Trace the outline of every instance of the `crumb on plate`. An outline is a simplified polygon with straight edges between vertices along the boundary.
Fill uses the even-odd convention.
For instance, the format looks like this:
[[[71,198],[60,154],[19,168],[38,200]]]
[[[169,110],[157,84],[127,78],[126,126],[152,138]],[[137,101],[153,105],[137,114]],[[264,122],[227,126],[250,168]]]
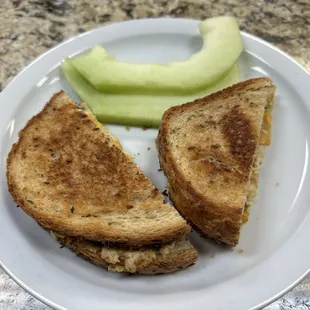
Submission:
[[[166,188],[163,192],[162,190],[162,194],[165,196],[168,196],[168,192]]]

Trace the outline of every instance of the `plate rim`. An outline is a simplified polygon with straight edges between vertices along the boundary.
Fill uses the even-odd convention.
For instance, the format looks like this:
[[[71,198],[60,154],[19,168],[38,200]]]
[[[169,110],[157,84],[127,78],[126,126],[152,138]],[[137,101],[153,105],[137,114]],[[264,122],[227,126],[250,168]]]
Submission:
[[[74,36],[58,44],[37,57],[25,67],[14,77],[13,77],[0,94],[0,102],[10,88],[14,87],[15,81],[34,65],[36,63],[43,59],[48,55],[52,53],[56,50],[72,41],[89,35],[95,31],[99,31],[104,28],[111,27],[121,24],[132,24],[142,22],[147,22],[155,19],[159,23],[164,20],[171,22],[179,21],[180,22],[193,22],[197,23],[201,20],[185,18],[159,17],[161,18],[145,18],[129,20],[125,21],[113,22],[94,28],[86,32]],[[55,309],[65,310],[65,308],[55,303],[34,290],[16,276],[13,271],[9,270],[2,262],[0,257],[0,266],[12,280],[28,293],[43,303]],[[307,78],[310,78],[310,73],[291,56],[279,48],[261,38],[241,30],[242,37],[248,38],[270,48],[271,49],[282,55],[288,60],[301,69]],[[307,276],[310,272],[310,265],[309,268],[297,279],[290,285],[278,293],[258,305],[251,309],[259,309],[268,305],[276,300],[291,290]]]

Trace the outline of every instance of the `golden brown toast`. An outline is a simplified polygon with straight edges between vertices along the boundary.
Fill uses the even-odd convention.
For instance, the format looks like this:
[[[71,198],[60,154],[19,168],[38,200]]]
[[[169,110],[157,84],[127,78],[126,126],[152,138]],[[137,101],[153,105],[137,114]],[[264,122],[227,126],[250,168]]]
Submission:
[[[113,272],[121,272],[147,274],[154,274],[171,273],[190,266],[194,264],[197,259],[197,252],[185,237],[179,239],[163,245],[155,246],[146,246],[139,249],[133,249],[112,245],[113,246],[104,245],[100,243],[66,236],[50,231],[50,233],[60,244],[69,248],[79,256],[97,265],[104,267]]]
[[[201,99],[179,106],[171,108],[164,113],[157,140],[160,164],[168,180],[170,198],[183,216],[203,235],[229,245],[234,245],[238,243],[243,214],[246,201],[253,200],[256,194],[255,189],[248,187],[253,183],[257,189],[258,167],[251,181],[253,162],[256,157],[259,163],[258,145],[262,134],[264,144],[270,144],[269,132],[263,124],[265,109],[273,104],[275,88],[270,79],[266,78],[257,78],[240,83]]]
[[[117,140],[103,129],[99,125],[89,113],[70,100],[62,90],[53,96],[40,113],[33,117],[19,134],[19,141],[13,145],[7,160],[7,178],[9,190],[17,204],[27,213],[47,228],[66,235],[80,237],[96,241],[108,241],[126,243],[134,245],[165,243],[182,237],[190,229],[186,222],[179,214],[172,205],[163,203],[164,198],[132,160],[129,155],[122,151]]]

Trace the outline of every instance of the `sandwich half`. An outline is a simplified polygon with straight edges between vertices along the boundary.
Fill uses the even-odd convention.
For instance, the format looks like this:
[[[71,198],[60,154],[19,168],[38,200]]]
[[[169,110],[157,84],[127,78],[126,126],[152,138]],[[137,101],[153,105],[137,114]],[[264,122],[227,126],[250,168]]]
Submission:
[[[170,197],[178,211],[184,216],[201,235],[212,238],[221,243],[233,246],[238,243],[242,223],[247,221],[249,208],[254,201],[257,193],[259,170],[263,157],[265,146],[270,144],[271,118],[271,111],[274,101],[275,87],[269,78],[257,78],[240,83],[201,99],[179,106],[173,107],[166,111],[163,116],[157,140],[160,164],[167,178]]]
[[[164,198],[133,161],[129,154],[123,151],[119,141],[110,134],[94,117],[85,104],[77,105],[62,91],[53,96],[40,113],[32,118],[19,134],[19,141],[13,145],[7,161],[7,178],[9,190],[15,201],[25,212],[31,216],[63,246],[70,248],[78,255],[95,264],[106,267],[110,271],[151,274],[172,272],[193,265],[197,258],[197,252],[184,235],[191,229],[173,206],[164,202]]]

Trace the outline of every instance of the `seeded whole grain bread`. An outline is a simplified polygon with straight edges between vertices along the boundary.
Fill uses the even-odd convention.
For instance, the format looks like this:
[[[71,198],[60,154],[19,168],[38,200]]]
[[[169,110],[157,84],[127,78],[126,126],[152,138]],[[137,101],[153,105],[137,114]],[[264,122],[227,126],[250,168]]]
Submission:
[[[169,242],[182,237],[190,228],[172,205],[163,203],[164,198],[137,166],[129,155],[122,151],[118,141],[105,131],[88,111],[85,111],[71,100],[62,90],[53,96],[40,113],[33,117],[19,134],[19,141],[13,145],[7,160],[7,174],[8,188],[15,201],[27,214],[31,216],[47,229],[70,236],[82,237],[89,240],[118,242],[136,245],[155,244]]]
[[[166,111],[163,116],[157,140],[160,164],[168,180],[169,194],[175,206],[186,219],[204,236],[212,238],[219,242],[233,246],[238,243],[246,200],[250,203],[256,196],[259,165],[262,159],[262,154],[259,145],[265,110],[272,106],[274,99],[275,87],[269,78],[258,78],[243,82],[208,96],[180,106],[173,107]],[[252,178],[252,169],[255,168],[255,172]],[[255,159],[255,167],[252,166]]]
[[[177,240],[164,244],[156,246],[146,246],[139,249],[132,249],[120,246],[112,245],[104,245],[100,243],[66,236],[50,231],[50,233],[61,245],[69,248],[79,256],[90,262],[108,269],[107,271],[146,274],[161,274],[174,272],[188,267],[194,264],[197,258],[197,252],[187,239],[183,237]]]

